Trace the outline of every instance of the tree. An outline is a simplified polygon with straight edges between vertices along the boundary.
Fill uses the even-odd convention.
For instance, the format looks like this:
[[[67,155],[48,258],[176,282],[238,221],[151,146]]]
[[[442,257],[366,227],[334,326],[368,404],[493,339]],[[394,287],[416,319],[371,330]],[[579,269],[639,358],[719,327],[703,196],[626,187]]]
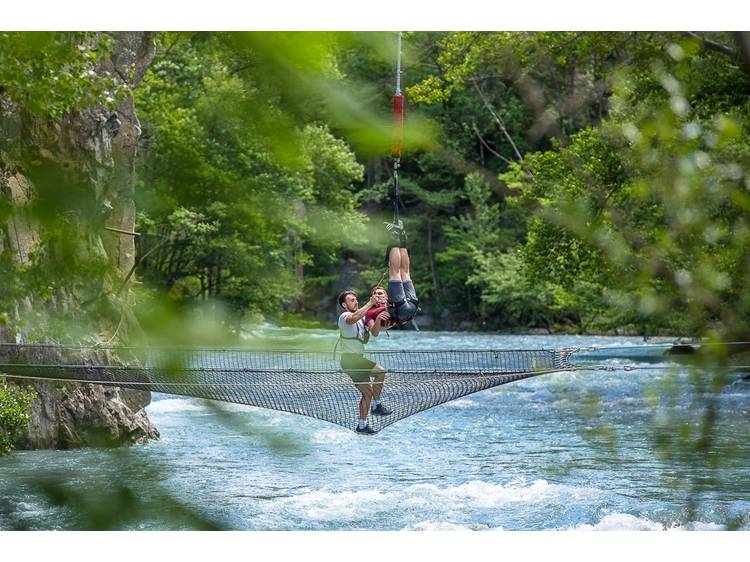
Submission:
[[[363,218],[356,210],[351,186],[362,177],[362,168],[345,142],[333,135],[328,127],[315,119],[315,111],[298,107],[297,92],[287,92],[288,84],[278,84],[278,72],[266,76],[246,62],[252,53],[261,57],[259,65],[265,69],[275,54],[268,51],[270,39],[218,35],[174,36],[167,34],[162,39],[170,47],[147,75],[137,101],[143,109],[145,131],[151,138],[142,161],[142,226],[164,224],[179,234],[179,243],[169,245],[145,262],[147,279],[169,290],[180,285],[174,294],[186,300],[219,299],[230,304],[230,308],[278,316],[280,309],[297,307],[305,284],[304,269],[328,265],[345,240],[361,238]],[[279,87],[273,95],[258,94]],[[301,56],[296,50],[285,54]]]

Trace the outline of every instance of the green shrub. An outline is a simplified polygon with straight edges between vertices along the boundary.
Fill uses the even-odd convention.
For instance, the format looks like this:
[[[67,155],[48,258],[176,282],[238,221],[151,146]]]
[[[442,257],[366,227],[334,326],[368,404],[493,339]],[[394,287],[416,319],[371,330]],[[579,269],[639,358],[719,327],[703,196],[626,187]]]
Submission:
[[[14,442],[30,419],[30,410],[32,401],[37,397],[30,387],[24,388],[9,385],[3,382],[0,386],[0,456],[12,452]]]

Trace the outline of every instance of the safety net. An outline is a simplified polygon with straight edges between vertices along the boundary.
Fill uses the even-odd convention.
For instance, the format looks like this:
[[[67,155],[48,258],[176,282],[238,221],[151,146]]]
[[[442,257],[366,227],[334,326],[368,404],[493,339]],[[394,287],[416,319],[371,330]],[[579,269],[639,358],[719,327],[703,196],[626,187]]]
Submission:
[[[307,351],[224,349],[105,347],[90,347],[30,344],[0,344],[0,372],[13,377],[105,385],[243,404],[313,417],[353,429],[357,426],[361,394],[356,384],[372,387],[379,384],[365,373],[364,380],[354,373],[357,383],[341,369],[339,357],[332,354]],[[366,352],[365,356],[386,370],[380,400],[392,412],[386,416],[369,415],[369,426],[376,431],[404,418],[452,400],[507,383],[551,372],[577,370],[570,358],[577,349],[534,350],[407,350]]]

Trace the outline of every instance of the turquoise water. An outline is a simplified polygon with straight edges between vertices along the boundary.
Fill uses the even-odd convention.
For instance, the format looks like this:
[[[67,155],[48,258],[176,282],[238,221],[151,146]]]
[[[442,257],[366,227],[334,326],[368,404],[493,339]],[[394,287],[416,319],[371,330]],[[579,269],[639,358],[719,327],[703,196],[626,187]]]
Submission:
[[[107,508],[116,513],[114,527],[128,529],[190,529],[207,525],[244,530],[704,530],[750,527],[750,444],[746,440],[750,411],[750,381],[735,373],[717,399],[719,438],[710,443],[715,465],[700,460],[701,456],[659,454],[657,427],[668,440],[686,431],[698,431],[703,410],[687,372],[678,365],[668,370],[659,350],[599,353],[592,361],[640,366],[634,371],[558,373],[520,381],[467,397],[402,420],[377,435],[364,437],[323,421],[254,408],[156,394],[147,412],[162,434],[162,440],[116,452],[99,449],[20,452],[0,460],[0,528],[85,529],[106,524]],[[404,332],[376,340],[371,348],[480,349],[542,348],[638,345],[637,338],[550,336],[523,336],[422,332]],[[334,331],[305,331],[304,338],[334,344]],[[279,329],[273,334],[294,346],[300,333]],[[675,390],[671,404],[666,398],[669,387]]]

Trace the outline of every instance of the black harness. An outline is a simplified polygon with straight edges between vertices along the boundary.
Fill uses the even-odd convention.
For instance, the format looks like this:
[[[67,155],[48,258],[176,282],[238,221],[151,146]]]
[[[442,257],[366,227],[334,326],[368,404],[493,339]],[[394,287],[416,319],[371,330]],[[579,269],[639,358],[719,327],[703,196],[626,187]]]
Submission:
[[[390,315],[394,318],[397,318],[396,309],[407,301],[416,305],[415,312],[410,317],[403,320],[396,320],[394,324],[390,327],[399,327],[407,323],[411,322],[416,330],[420,331],[414,319],[421,310],[419,299],[413,299],[406,297],[396,302],[389,300],[388,305],[389,313],[394,312]]]

